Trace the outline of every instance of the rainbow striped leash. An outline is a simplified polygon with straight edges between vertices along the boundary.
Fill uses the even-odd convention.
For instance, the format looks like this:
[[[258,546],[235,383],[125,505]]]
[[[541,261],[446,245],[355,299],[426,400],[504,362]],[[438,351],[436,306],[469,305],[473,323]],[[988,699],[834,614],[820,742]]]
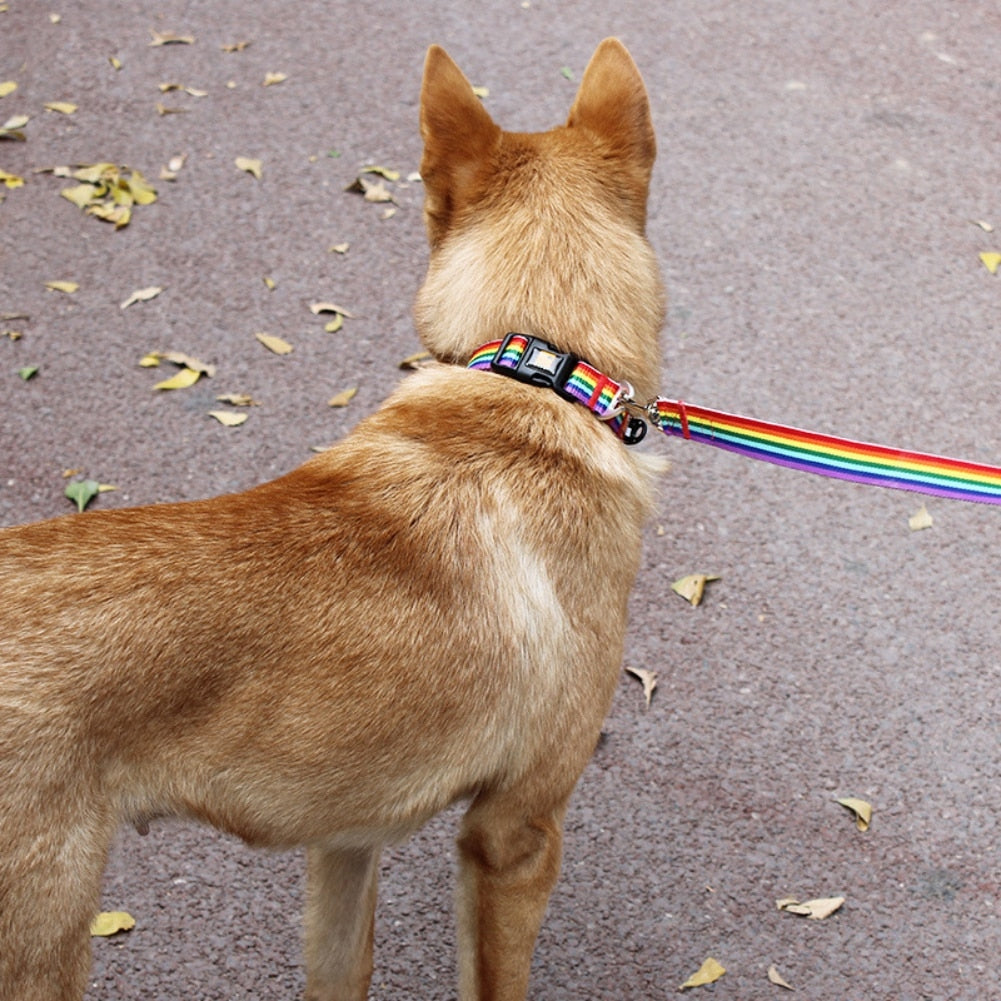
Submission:
[[[551,388],[566,398],[582,404],[608,423],[626,444],[635,444],[644,437],[647,421],[668,435],[696,441],[762,461],[843,480],[905,490],[939,497],[991,504],[1001,504],[1001,468],[993,466],[840,438],[661,398],[642,405],[633,399],[629,384],[616,382],[571,354],[560,352],[545,341],[522,334],[509,334],[502,340],[482,346],[473,356],[468,367],[502,373],[528,383]]]

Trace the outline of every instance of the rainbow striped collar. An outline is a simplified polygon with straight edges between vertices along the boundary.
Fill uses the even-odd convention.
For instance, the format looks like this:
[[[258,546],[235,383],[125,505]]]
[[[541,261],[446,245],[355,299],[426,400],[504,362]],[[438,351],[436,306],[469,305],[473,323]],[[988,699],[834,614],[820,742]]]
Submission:
[[[467,368],[496,372],[529,384],[551,389],[564,398],[584,405],[601,420],[606,421],[615,434],[627,445],[637,444],[646,434],[646,422],[626,411],[624,403],[631,398],[632,390],[628,383],[618,383],[572,353],[562,352],[542,339],[519,333],[508,333],[505,338],[484,345],[475,351]]]
[[[1001,504],[1001,467],[987,465],[831,436],[661,398],[642,404],[633,399],[630,384],[616,382],[575,356],[558,350],[543,340],[513,332],[476,350],[467,367],[498,372],[530,384],[551,388],[564,398],[582,404],[611,426],[626,444],[634,444],[643,439],[648,421],[667,435],[697,441],[762,461],[844,480],[922,493],[933,496],[991,504]]]

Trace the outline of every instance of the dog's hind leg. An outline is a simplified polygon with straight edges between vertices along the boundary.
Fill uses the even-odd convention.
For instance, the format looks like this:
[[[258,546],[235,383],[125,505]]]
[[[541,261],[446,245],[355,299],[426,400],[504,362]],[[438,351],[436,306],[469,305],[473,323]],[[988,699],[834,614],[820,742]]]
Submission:
[[[376,848],[358,849],[334,849],[312,844],[308,850],[306,934],[307,1001],[362,1001],[366,998],[373,967],[373,937],[380,850]]]
[[[460,993],[461,1001],[523,1001],[526,995],[534,945],[560,867],[562,846],[562,829],[566,800],[544,810],[534,809],[516,794],[491,793],[478,796],[465,816],[458,844],[459,849],[458,926]]]
[[[101,879],[115,825],[108,818],[92,816],[67,824],[64,816],[47,818],[53,822],[48,828],[19,829],[14,837],[8,829],[24,823],[25,817],[0,817],[0,1001],[79,1001],[85,991],[91,960],[89,926],[99,907]]]

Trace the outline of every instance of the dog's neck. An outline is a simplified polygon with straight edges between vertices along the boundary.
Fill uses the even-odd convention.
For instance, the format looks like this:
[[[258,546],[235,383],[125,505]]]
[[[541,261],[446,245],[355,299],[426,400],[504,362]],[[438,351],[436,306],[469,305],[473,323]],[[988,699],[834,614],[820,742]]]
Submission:
[[[560,350],[542,339],[526,334],[511,332],[502,339],[487,343],[474,352],[467,367],[471,369],[496,372],[525,383],[553,390],[563,398],[583,405],[608,425],[626,446],[638,443],[645,435],[646,423],[628,412],[625,405],[632,401],[632,386],[617,382],[574,354]]]

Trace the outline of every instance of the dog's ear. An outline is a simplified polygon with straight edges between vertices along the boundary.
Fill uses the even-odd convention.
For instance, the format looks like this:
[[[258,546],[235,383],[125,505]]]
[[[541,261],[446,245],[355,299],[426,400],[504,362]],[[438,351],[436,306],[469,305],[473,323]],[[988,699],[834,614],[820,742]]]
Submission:
[[[472,196],[480,166],[485,165],[501,134],[501,130],[493,121],[474,92],[470,83],[456,64],[440,46],[432,45],[427,52],[421,93],[420,126],[424,147],[420,170],[425,190],[425,219],[431,244],[435,245],[447,229],[454,210]]]
[[[608,38],[600,43],[587,66],[567,121],[568,128],[583,127],[596,134],[616,152],[641,169],[648,180],[656,154],[656,143],[647,93],[641,76],[626,47],[617,38]]]

